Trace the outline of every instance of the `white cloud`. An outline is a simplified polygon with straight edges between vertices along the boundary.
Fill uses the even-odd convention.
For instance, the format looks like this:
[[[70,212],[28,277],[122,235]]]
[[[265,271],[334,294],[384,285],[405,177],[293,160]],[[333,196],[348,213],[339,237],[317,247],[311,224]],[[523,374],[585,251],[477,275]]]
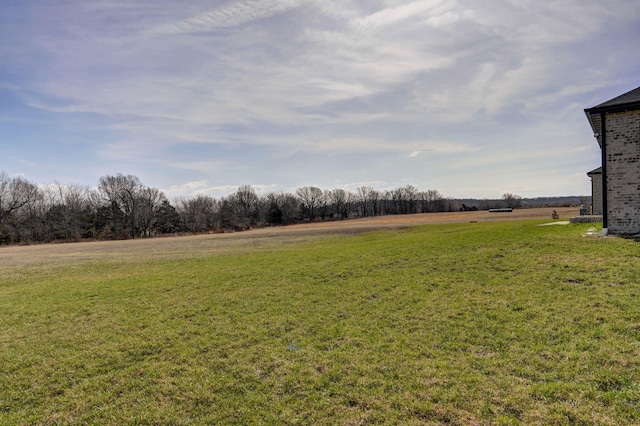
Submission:
[[[364,18],[358,19],[356,22],[360,28],[367,29],[393,24],[431,12],[432,16],[428,19],[450,14],[449,9],[455,5],[455,2],[438,0],[420,0],[396,7],[387,8],[376,12]]]
[[[168,198],[181,197],[189,197],[197,194],[206,187],[206,180],[201,180],[203,181],[187,182],[177,185],[172,185],[167,188],[162,189],[162,190]]]
[[[163,34],[198,33],[218,30],[233,27],[257,20],[268,18],[298,6],[303,2],[298,0],[246,0],[231,2],[224,6],[215,9],[211,11],[203,12],[196,15],[149,31],[150,33]]]
[[[213,172],[218,172],[222,170],[226,169],[233,166],[231,164],[225,161],[211,161],[203,160],[201,161],[177,162],[171,162],[167,164],[174,168],[179,169],[199,172],[203,174],[210,174]]]
[[[300,151],[335,154],[360,153],[358,154],[377,153],[407,153],[405,152],[418,153],[427,152],[439,154],[453,154],[476,152],[479,148],[470,144],[436,141],[404,141],[398,140],[390,141],[385,139],[369,138],[347,137],[338,137],[319,140],[312,138],[304,140],[291,140],[290,150],[295,151]]]
[[[188,198],[200,195],[206,195],[218,198],[226,197],[235,192],[236,192],[241,185],[245,185],[247,183],[240,183],[236,185],[210,185],[206,179],[201,181],[187,182],[180,185],[174,185],[162,190],[168,198]],[[265,194],[271,192],[278,191],[278,186],[273,184],[255,184],[250,186],[259,194]]]

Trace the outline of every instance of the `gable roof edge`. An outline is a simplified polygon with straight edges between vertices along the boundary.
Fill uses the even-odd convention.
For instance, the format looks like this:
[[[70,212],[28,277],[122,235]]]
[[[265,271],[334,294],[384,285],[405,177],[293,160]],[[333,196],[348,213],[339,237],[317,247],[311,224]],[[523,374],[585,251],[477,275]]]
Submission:
[[[640,87],[631,90],[604,102],[601,103],[591,108],[586,109],[589,113],[608,112],[620,112],[640,109]]]

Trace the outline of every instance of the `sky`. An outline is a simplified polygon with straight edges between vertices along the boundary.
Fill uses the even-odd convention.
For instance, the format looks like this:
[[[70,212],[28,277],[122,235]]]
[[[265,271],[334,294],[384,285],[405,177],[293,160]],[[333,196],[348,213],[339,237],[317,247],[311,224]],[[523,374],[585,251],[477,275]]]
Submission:
[[[506,192],[524,197],[590,195],[591,187],[586,172],[600,166],[600,153],[583,110],[640,86],[640,2],[636,0],[535,0],[190,0],[0,0],[0,171],[41,184],[57,183],[96,186],[101,176],[121,174],[138,176],[143,184],[161,189],[170,199],[201,194],[224,197],[246,183],[262,194],[307,186],[353,190],[366,185],[382,191],[410,184],[421,190],[435,189],[450,198],[499,198]]]

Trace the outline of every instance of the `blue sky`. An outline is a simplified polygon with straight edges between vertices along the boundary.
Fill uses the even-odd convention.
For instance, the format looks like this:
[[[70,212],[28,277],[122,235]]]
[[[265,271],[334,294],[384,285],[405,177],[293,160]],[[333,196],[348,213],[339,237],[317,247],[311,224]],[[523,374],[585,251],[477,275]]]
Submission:
[[[640,2],[634,0],[492,1],[466,0],[242,0],[236,1],[0,0],[0,170],[42,184],[57,182],[95,186],[100,176],[119,173],[137,175],[144,184],[162,189],[170,197],[200,194],[223,196],[248,183],[262,193],[313,185],[326,189],[368,186],[383,190],[411,184],[422,190],[437,189],[447,197],[499,198],[505,191],[525,197],[590,194],[590,182],[585,173],[599,165],[599,150],[582,110],[640,86]]]

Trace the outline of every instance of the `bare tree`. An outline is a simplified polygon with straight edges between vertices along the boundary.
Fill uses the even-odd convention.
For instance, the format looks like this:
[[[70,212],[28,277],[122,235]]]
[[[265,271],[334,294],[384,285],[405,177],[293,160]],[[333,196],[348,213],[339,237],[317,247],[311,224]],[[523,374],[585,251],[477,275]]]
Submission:
[[[284,225],[292,223],[298,220],[300,215],[300,203],[298,198],[289,193],[281,192],[277,193],[268,193],[265,198],[266,209],[265,222],[272,225]]]
[[[56,194],[56,200],[53,208],[58,210],[63,220],[62,226],[65,239],[79,240],[87,230],[89,225],[88,219],[91,214],[90,191],[88,187],[76,184],[64,185],[57,183],[55,184]]]
[[[353,204],[355,198],[352,193],[343,189],[335,189],[328,192],[328,199],[331,206],[333,210],[333,213],[335,216],[343,219],[349,217]]]
[[[138,217],[136,221],[143,236],[151,236],[154,227],[154,223],[157,217],[156,215],[161,205],[166,199],[165,194],[156,188],[144,187],[137,191],[137,212]]]
[[[222,201],[221,210],[221,223],[224,228],[239,230],[244,230],[250,228],[257,223],[259,212],[258,208],[260,200],[256,193],[250,185],[241,185],[237,191]]]
[[[403,212],[406,214],[411,214],[416,213],[416,210],[419,192],[417,188],[412,185],[407,185],[402,188],[404,200],[403,199],[404,205]]]
[[[248,222],[248,226],[255,225],[258,219],[258,208],[260,199],[253,188],[249,185],[241,185],[235,193],[235,196],[238,208],[238,213],[244,221]]]
[[[203,195],[198,195],[194,198],[190,199],[178,199],[176,202],[176,209],[181,218],[186,230],[190,232],[199,232],[207,230],[211,230],[215,228],[218,222],[220,210],[220,203],[211,196]]]
[[[369,203],[370,203],[373,216],[379,216],[383,214],[382,196],[380,192],[376,190],[372,190],[369,195]]]
[[[138,196],[143,187],[142,183],[138,177],[131,175],[124,176],[121,173],[114,176],[104,176],[100,178],[98,189],[103,195],[108,204],[110,204],[114,214],[111,219],[115,222],[118,218],[116,210],[120,210],[130,237],[135,238],[139,226],[138,221],[139,220],[138,209],[140,200]],[[114,223],[115,227],[119,224]]]
[[[367,186],[357,187],[357,200],[359,204],[360,210],[360,215],[367,218],[369,212],[368,208],[369,202],[369,191],[374,189]]]
[[[323,192],[320,188],[308,186],[296,189],[296,193],[302,205],[302,208],[305,212],[307,217],[311,220],[315,219],[318,210],[323,202]]]
[[[327,192],[326,196],[329,200],[329,204],[332,210],[332,215],[337,218],[342,218],[342,212],[343,206],[346,200],[346,191],[343,189],[334,189]]]
[[[0,225],[7,219],[9,215],[35,200],[38,195],[38,187],[34,184],[21,177],[10,178],[6,172],[0,172]]]
[[[47,197],[44,191],[38,190],[35,196],[31,201],[15,211],[18,227],[14,229],[16,232],[16,241],[46,241],[50,239],[48,231],[46,218],[48,209],[50,205]]]
[[[504,200],[505,207],[510,208],[517,208],[521,206],[522,202],[522,198],[521,196],[509,193],[506,193],[502,195],[503,202]]]
[[[386,198],[392,202],[390,211],[394,214],[402,214],[406,213],[405,208],[405,193],[404,188],[396,188],[386,193],[388,194]]]
[[[10,242],[20,237],[19,225],[21,225],[17,214],[23,209],[28,208],[30,204],[34,203],[41,193],[36,185],[21,177],[16,177],[12,178],[5,172],[0,172],[0,242]],[[10,232],[9,225],[10,220],[13,224],[13,228]]]
[[[419,195],[421,208],[422,213],[427,213],[440,212],[445,211],[446,207],[445,197],[437,190],[429,190],[421,192]]]

